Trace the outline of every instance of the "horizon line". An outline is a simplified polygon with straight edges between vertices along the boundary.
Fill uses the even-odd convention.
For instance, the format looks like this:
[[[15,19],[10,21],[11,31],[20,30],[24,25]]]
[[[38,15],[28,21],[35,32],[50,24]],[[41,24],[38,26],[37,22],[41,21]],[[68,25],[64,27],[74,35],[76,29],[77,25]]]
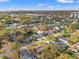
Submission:
[[[79,11],[79,9],[58,9],[54,10],[56,9],[48,10],[26,10],[28,9],[22,10],[17,9],[19,10],[14,9],[16,10],[0,10],[0,12],[4,11],[2,12],[11,11]]]

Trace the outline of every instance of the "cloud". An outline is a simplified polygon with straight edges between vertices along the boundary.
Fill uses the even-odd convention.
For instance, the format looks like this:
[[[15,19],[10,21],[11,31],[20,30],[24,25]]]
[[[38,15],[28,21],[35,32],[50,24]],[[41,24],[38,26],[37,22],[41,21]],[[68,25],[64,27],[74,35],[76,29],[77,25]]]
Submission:
[[[36,9],[41,9],[52,10],[56,8],[57,6],[57,8],[61,6],[57,5],[55,5],[55,6],[51,4],[41,3],[37,4],[38,8]]]
[[[75,1],[73,0],[57,0],[58,2],[63,3],[73,3]]]
[[[50,7],[51,8],[55,6],[52,5],[43,3],[39,3],[41,4],[38,4],[38,6],[43,7]]]
[[[9,0],[0,0],[0,3],[9,2]]]
[[[44,3],[43,5],[43,3],[39,3],[38,6],[45,6],[48,5]]]
[[[42,3],[38,4],[39,7],[46,8],[50,8],[48,9],[52,8],[56,7],[50,4]]]

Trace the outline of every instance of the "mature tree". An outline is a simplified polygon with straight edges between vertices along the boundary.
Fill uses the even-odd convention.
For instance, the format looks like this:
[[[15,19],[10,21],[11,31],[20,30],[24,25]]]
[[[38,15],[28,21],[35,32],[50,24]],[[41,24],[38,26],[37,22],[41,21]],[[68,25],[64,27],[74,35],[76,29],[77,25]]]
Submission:
[[[51,36],[48,36],[48,40],[55,41],[56,39],[53,35],[49,35]]]
[[[74,43],[78,42],[79,41],[78,37],[71,35],[70,37],[70,41]]]
[[[55,45],[49,44],[46,48],[46,49],[42,51],[40,58],[41,59],[56,59],[59,55],[60,57],[60,52],[58,50],[57,45]]]
[[[59,57],[56,59],[76,59],[76,58],[71,56],[67,54],[61,53]]]
[[[13,17],[12,16],[8,16],[6,17],[5,18],[5,23],[10,24],[14,22]]]
[[[28,24],[32,21],[31,20],[29,16],[21,16],[20,19],[20,23],[23,24]]]
[[[3,56],[2,59],[11,59],[6,56]]]
[[[70,32],[65,29],[64,28],[63,35],[65,37],[70,37]]]

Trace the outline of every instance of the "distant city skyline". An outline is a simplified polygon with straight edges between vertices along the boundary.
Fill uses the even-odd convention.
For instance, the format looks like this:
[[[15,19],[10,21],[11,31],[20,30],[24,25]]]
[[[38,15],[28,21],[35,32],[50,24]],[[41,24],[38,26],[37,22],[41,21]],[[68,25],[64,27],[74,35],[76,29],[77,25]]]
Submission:
[[[0,11],[11,10],[78,10],[79,8],[79,0],[0,0]]]

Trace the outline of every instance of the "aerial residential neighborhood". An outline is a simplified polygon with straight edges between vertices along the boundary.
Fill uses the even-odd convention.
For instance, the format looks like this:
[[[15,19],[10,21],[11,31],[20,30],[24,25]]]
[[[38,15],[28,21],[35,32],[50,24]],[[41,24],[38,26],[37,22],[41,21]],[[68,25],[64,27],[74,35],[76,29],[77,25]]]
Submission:
[[[0,21],[0,59],[60,59],[58,58],[63,59],[63,55],[66,59],[70,58],[74,59],[79,58],[79,22],[78,13],[76,12],[79,12],[79,11],[48,11],[49,12],[45,11],[39,11],[37,12],[33,11],[29,11],[29,14],[27,11],[16,11],[18,12],[12,11],[14,12],[1,12]],[[31,13],[34,12],[33,14]],[[21,14],[19,13],[21,12]]]

